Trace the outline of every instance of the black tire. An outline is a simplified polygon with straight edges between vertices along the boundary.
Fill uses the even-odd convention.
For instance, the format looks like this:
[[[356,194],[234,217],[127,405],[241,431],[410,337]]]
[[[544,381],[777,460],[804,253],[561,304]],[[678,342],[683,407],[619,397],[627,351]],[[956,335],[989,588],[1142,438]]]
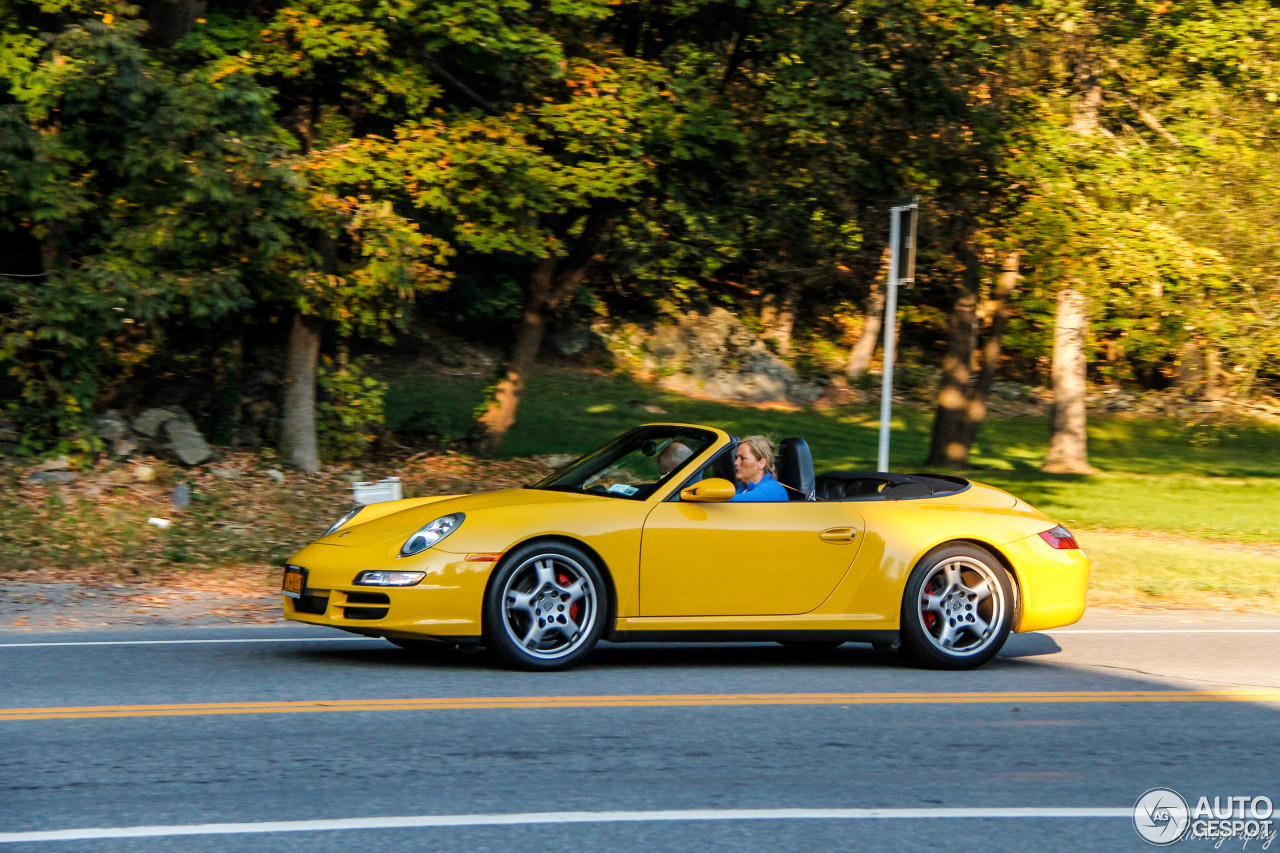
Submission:
[[[583,550],[566,542],[543,542],[516,548],[499,564],[487,590],[483,610],[484,644],[506,663],[519,669],[545,671],[563,669],[576,663],[590,653],[605,630],[610,611],[609,588],[597,562]]]
[[[919,664],[938,669],[961,670],[975,668],[993,658],[1005,644],[1012,625],[1015,599],[1011,579],[1001,563],[985,549],[973,545],[956,543],[936,548],[924,557],[911,573],[905,588],[901,610],[900,638],[903,651]]]

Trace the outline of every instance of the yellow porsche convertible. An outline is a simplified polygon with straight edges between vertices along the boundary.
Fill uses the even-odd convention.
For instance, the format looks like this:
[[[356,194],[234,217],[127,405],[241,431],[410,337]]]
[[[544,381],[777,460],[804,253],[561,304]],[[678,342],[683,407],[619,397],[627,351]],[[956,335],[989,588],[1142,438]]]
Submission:
[[[1032,631],[1070,624],[1083,615],[1090,562],[1067,529],[1008,493],[952,476],[842,471],[816,474],[807,444],[798,437],[781,441],[776,468],[790,501],[734,502],[733,462],[737,439],[718,428],[654,423],[635,428],[530,486],[471,495],[416,498],[355,507],[287,562],[282,587],[285,616],[294,620],[379,637],[410,649],[432,644],[482,644],[512,666],[538,670],[560,669],[583,659],[599,641],[770,641],[833,645],[852,640],[901,649],[923,665],[953,669],[975,668],[998,653],[1011,631]]]

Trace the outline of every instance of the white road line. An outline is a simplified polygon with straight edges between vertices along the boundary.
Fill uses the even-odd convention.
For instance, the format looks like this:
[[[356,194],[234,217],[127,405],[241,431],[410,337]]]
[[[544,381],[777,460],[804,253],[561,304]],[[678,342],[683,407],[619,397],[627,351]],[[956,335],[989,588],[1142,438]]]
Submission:
[[[347,642],[384,642],[379,637],[329,637],[189,639],[185,640],[134,640],[100,641],[30,642],[7,643],[0,639],[0,649],[13,648],[173,645],[270,643]],[[1254,629],[1048,629],[1034,633],[1057,635],[1157,634],[1280,634],[1280,628],[1258,628]]]
[[[0,642],[0,649],[11,648],[69,647],[104,646],[169,645],[268,643],[346,642],[368,641],[386,642],[380,638],[370,637],[335,637],[265,638],[235,638],[213,639],[90,641],[11,643]]]
[[[1061,818],[1090,819],[1098,818],[1132,819],[1133,808],[1058,808],[1010,807],[1001,808],[767,809],[670,810],[662,811],[565,812],[410,816],[330,819],[290,821],[118,827],[0,833],[0,844],[27,842],[294,832],[315,832],[384,829],[648,822],[763,821],[809,820],[1030,819]]]
[[[1082,635],[1093,634],[1280,634],[1280,628],[1236,629],[1201,629],[1189,628],[1187,629],[1047,629],[1038,633],[1062,635],[1078,634]]]

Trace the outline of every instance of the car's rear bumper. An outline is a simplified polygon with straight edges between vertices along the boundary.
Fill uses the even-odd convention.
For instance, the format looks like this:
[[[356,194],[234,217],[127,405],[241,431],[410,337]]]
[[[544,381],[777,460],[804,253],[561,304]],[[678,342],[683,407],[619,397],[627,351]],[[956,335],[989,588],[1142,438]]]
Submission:
[[[1020,601],[1019,616],[1014,631],[1029,632],[1072,624],[1080,619],[1085,611],[1090,562],[1086,554],[1080,549],[1054,549],[1037,534],[1006,545],[1004,551],[1013,564],[1019,586]]]

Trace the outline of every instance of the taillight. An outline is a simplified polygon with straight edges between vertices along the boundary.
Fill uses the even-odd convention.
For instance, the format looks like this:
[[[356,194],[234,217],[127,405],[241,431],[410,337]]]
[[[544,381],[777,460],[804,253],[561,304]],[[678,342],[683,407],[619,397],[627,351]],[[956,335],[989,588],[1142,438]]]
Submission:
[[[1039,533],[1040,537],[1049,544],[1052,548],[1060,550],[1078,550],[1079,546],[1074,537],[1065,527],[1059,525],[1049,530]]]

